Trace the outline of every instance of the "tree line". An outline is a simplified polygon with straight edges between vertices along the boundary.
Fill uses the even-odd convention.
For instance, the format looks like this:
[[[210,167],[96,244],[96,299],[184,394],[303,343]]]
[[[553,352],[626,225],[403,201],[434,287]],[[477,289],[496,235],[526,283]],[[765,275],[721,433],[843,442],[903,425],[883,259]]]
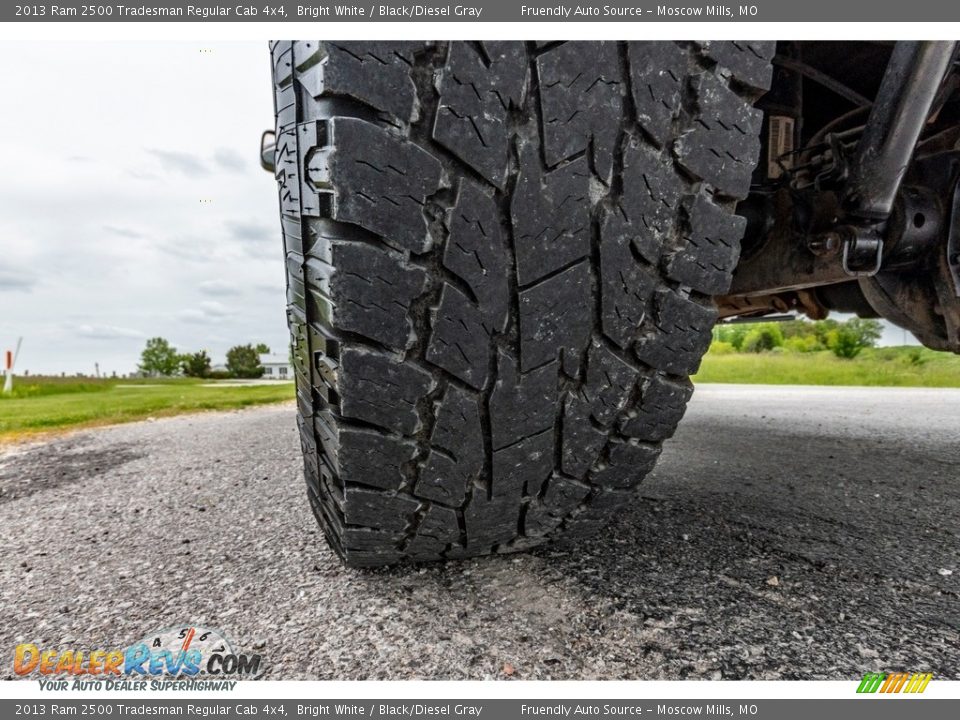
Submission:
[[[839,321],[831,319],[815,321],[798,320],[781,322],[720,324],[715,327],[710,351],[717,354],[789,351],[802,353],[828,351],[843,359],[853,359],[865,348],[875,346],[882,334],[882,325],[878,320],[853,318],[845,321]]]
[[[231,348],[226,355],[226,372],[213,370],[211,359],[205,350],[189,353],[181,353],[164,338],[156,337],[148,340],[142,353],[138,369],[141,374],[151,376],[163,376],[167,377],[181,374],[188,377],[207,378],[260,378],[265,370],[260,363],[260,355],[270,353],[270,349],[265,343],[238,345]]]

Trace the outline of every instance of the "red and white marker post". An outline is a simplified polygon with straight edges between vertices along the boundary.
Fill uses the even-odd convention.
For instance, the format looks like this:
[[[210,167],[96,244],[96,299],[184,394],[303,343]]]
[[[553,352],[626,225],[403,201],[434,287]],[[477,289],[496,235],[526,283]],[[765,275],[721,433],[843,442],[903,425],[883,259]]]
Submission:
[[[7,350],[5,353],[5,377],[3,389],[3,393],[8,394],[12,392],[13,386],[13,372],[22,341],[19,337],[15,351]]]

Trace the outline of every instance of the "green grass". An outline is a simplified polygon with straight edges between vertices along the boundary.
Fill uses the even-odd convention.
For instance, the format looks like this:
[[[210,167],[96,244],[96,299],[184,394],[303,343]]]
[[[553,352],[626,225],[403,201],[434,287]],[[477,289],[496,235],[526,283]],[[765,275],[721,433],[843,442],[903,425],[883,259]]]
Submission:
[[[209,410],[225,410],[294,399],[293,383],[280,383],[265,385],[232,386],[214,381],[190,379],[110,379],[29,377],[16,379],[12,395],[0,395],[0,442],[39,432],[126,422],[154,417]]]
[[[147,418],[210,410],[225,410],[294,399],[293,383],[238,386],[193,379],[110,379],[29,377],[17,378],[13,395],[0,395],[0,442],[14,440],[34,433],[133,421]],[[960,387],[960,356],[912,347],[865,349],[856,359],[840,360],[827,351],[812,353],[777,352],[736,354],[707,353],[694,380],[698,383],[721,383],[945,387]]]
[[[960,356],[913,347],[889,347],[863,350],[854,360],[839,359],[828,351],[811,353],[780,352],[719,354],[709,353],[704,357],[700,372],[692,379],[698,383],[724,383],[916,387],[960,387]]]

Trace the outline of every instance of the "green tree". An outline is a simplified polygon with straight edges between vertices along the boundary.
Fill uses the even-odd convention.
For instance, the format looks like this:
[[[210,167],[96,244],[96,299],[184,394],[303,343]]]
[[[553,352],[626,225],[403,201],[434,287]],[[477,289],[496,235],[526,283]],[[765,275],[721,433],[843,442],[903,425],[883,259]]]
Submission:
[[[206,351],[200,351],[195,353],[189,353],[182,356],[180,362],[183,374],[189,377],[207,378],[211,372],[211,361]]]
[[[883,326],[879,320],[872,319],[852,318],[844,323],[846,327],[854,333],[864,347],[875,347],[882,336]]]
[[[742,350],[743,343],[749,329],[744,323],[734,323],[730,324],[716,325],[715,339],[724,342],[729,343],[738,352]]]
[[[788,340],[795,337],[805,338],[811,335],[813,331],[812,323],[802,318],[796,320],[780,322],[779,326],[781,329],[784,339]]]
[[[828,333],[827,341],[829,349],[838,357],[844,359],[851,359],[857,356],[861,352],[862,348],[859,344],[855,335],[847,329],[842,327],[838,327]]]
[[[854,318],[838,325],[827,334],[827,346],[838,358],[851,359],[857,356],[865,347],[873,347],[882,335],[882,326],[877,320]]]
[[[226,355],[226,367],[232,376],[240,378],[258,378],[262,376],[264,369],[260,364],[259,354],[253,345],[248,344],[231,348]]]
[[[763,323],[754,326],[746,335],[743,340],[741,348],[743,352],[751,352],[758,353],[772,350],[777,347],[781,347],[784,342],[782,331],[776,323]]]
[[[830,335],[841,325],[837,320],[830,319],[812,322],[812,331],[818,342],[823,348],[829,348],[829,341]]]
[[[148,340],[144,349],[141,354],[139,369],[141,373],[152,376],[170,376],[176,373],[180,366],[180,358],[175,348],[165,339],[161,337],[156,337]]]
[[[790,337],[786,337],[784,343],[784,348],[789,351],[802,353],[815,352],[823,349],[813,332],[808,335],[794,335]]]
[[[735,349],[731,343],[721,340],[714,340],[709,347],[709,353],[716,355],[726,355],[734,353]]]
[[[256,345],[255,348],[257,353],[262,355],[263,354],[270,354],[271,350],[269,346],[261,342]]]

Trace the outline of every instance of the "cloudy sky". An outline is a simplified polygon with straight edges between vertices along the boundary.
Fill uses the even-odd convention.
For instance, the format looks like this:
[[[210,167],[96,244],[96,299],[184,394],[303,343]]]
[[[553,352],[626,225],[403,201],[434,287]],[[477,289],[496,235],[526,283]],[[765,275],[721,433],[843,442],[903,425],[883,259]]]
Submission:
[[[275,182],[257,163],[259,136],[273,122],[269,56],[266,43],[84,43],[0,44],[0,96],[5,99],[0,128],[0,350],[12,346],[19,335],[25,338],[17,370],[93,373],[96,361],[104,373],[133,371],[146,338],[161,334],[182,350],[207,349],[217,363],[233,344],[262,341],[285,353],[284,279]]]
[[[280,353],[286,346],[283,264],[274,180],[256,164],[260,132],[272,125],[272,100],[267,43],[5,43],[0,46],[0,92],[5,108],[0,123],[0,348],[12,347],[19,335],[25,339],[17,370],[35,373],[93,373],[95,362],[105,374],[133,372],[146,338],[164,335],[181,351],[206,349],[217,363],[232,344],[263,341]],[[890,326],[884,340],[894,345],[903,342],[904,333]]]

